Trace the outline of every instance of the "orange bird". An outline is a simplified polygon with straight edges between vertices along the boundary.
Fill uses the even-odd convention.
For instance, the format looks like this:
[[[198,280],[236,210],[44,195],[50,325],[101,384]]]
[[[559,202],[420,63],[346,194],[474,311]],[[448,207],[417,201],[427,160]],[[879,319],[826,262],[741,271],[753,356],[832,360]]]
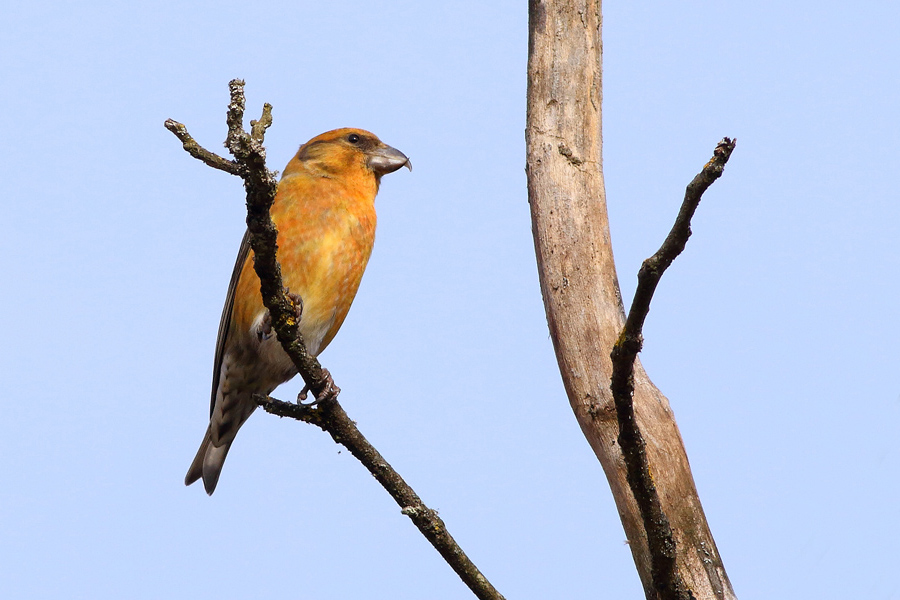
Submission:
[[[299,328],[309,353],[315,357],[329,344],[344,321],[359,286],[373,246],[376,223],[374,202],[382,176],[405,166],[411,170],[410,160],[401,152],[383,143],[372,133],[359,129],[343,128],[322,134],[305,143],[288,163],[281,178],[270,214],[278,229],[278,256],[285,284],[301,308]],[[248,235],[244,233],[219,326],[214,363],[209,427],[184,480],[188,486],[202,477],[206,491],[211,495],[215,490],[223,464],[238,431],[257,407],[251,395],[268,394],[298,372],[280,345],[262,301],[259,280],[253,268]]]

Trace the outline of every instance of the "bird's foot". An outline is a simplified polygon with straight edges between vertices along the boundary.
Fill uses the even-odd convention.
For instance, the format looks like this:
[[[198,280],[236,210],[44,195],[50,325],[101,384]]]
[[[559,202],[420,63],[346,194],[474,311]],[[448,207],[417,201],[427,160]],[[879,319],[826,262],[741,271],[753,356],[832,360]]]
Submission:
[[[302,297],[298,294],[291,293],[289,288],[285,287],[284,290],[285,295],[288,297],[293,304],[294,309],[296,318],[299,322],[302,316],[303,310],[303,302]]]
[[[263,317],[259,322],[256,328],[256,334],[259,342],[269,340],[275,334],[272,325],[272,315],[267,309]],[[299,322],[302,316],[303,308],[303,300],[299,294],[295,294],[290,292],[289,288],[285,287],[284,292],[291,302],[294,310],[296,319]]]
[[[310,389],[306,384],[297,397],[297,403],[304,406],[311,407],[315,407],[321,403],[334,400],[337,398],[341,390],[334,382],[332,377],[327,369],[323,369],[323,373],[325,380],[324,386],[322,392],[312,401],[308,403],[305,402],[308,396]]]
[[[270,312],[267,310],[262,318],[256,328],[256,333],[257,337],[260,342],[270,339],[274,334],[272,326],[272,318]]]

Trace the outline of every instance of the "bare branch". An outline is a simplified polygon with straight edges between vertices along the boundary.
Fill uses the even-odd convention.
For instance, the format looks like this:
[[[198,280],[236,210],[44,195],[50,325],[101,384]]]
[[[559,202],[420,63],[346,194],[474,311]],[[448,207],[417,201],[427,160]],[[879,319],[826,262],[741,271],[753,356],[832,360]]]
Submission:
[[[264,141],[264,137],[266,130],[272,125],[272,105],[265,102],[260,120],[251,120],[251,138],[261,143]]]
[[[684,200],[672,229],[658,251],[643,263],[638,276],[639,282],[624,328],[611,353],[613,368],[611,387],[616,408],[619,431],[618,441],[622,450],[627,470],[627,479],[640,510],[651,556],[651,572],[654,586],[662,599],[683,600],[694,598],[678,571],[676,563],[676,542],[667,517],[662,508],[646,453],[646,445],[635,417],[633,401],[634,387],[634,362],[643,342],[642,329],[657,285],[662,275],[684,248],[691,233],[690,221],[706,189],[719,177],[737,142],[725,137],[716,147],[713,157],[687,187]]]
[[[243,127],[243,118],[245,107],[244,84],[244,80],[238,79],[234,79],[229,82],[230,100],[226,116],[226,122],[228,129],[225,145],[234,156],[238,159],[235,145],[245,133]]]
[[[618,438],[620,429],[610,383],[613,371],[610,352],[620,337],[625,320],[613,255],[602,169],[602,24],[601,1],[530,0],[526,136],[527,184],[538,270],[548,324],[566,394],[583,433],[604,469],[647,599],[659,600],[643,517],[632,491]],[[698,600],[734,600],[735,596],[697,493],[684,445],[667,398],[652,382],[637,358],[634,365],[634,413],[646,440],[646,454],[665,514],[679,548],[676,558],[677,571]]]
[[[255,139],[244,130],[242,122],[245,104],[242,80],[234,79],[229,84],[231,96],[227,118],[229,132],[225,143],[235,157],[236,162],[245,169],[244,182],[248,215],[247,224],[254,256],[254,267],[261,283],[262,299],[272,318],[272,325],[285,351],[295,364],[305,383],[318,399],[326,395],[331,386],[330,376],[317,359],[309,354],[300,333],[296,307],[293,302],[284,292],[284,286],[280,266],[276,259],[277,243],[277,230],[269,214],[277,189],[275,174],[266,168],[262,135]],[[263,114],[262,121],[271,120],[271,106]],[[258,130],[264,132],[265,126]]]
[[[256,396],[255,400],[267,412],[283,417],[289,417],[316,425],[326,432],[338,443],[347,448],[388,492],[410,519],[478,598],[484,600],[503,600],[502,596],[481,573],[455,541],[436,511],[427,507],[415,492],[368,441],[361,433],[336,400],[317,403],[316,407],[285,402],[270,397]]]
[[[674,260],[684,249],[691,234],[690,222],[699,204],[703,194],[721,174],[736,145],[736,141],[726,137],[715,148],[713,156],[687,186],[684,200],[672,229],[658,251],[651,257],[644,261],[638,275],[639,283],[627,319],[623,334],[637,333],[638,344],[644,321],[649,311],[649,305],[661,276]],[[641,350],[639,346],[634,354]]]
[[[164,124],[166,128],[174,134],[182,141],[183,147],[190,155],[211,167],[238,176],[242,176],[242,170],[238,164],[214,153],[206,149],[199,145],[188,132],[184,125],[171,119],[167,119]]]
[[[277,257],[277,231],[269,212],[275,197],[277,186],[275,174],[266,168],[263,142],[265,132],[272,122],[271,105],[265,104],[260,121],[251,121],[251,134],[243,129],[245,101],[242,80],[235,79],[229,83],[231,98],[227,115],[228,133],[225,145],[235,157],[234,165],[243,179],[247,197],[247,222],[254,259],[254,268],[260,280],[262,299],[272,318],[272,325],[283,348],[297,368],[306,385],[318,400],[315,406],[288,403],[264,396],[254,396],[257,403],[270,413],[314,424],[330,434],[334,440],[347,448],[385,488],[422,533],[480,600],[504,600],[502,596],[481,573],[454,540],[435,511],[427,507],[413,490],[362,435],[337,401],[338,390],[328,372],[307,350],[300,333],[296,307],[291,294],[286,294]]]

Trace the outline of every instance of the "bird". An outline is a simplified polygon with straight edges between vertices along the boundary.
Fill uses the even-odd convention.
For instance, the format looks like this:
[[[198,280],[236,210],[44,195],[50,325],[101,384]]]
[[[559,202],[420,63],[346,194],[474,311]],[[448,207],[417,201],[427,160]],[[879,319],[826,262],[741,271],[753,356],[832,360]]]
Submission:
[[[317,136],[302,145],[285,167],[270,213],[278,231],[277,254],[285,285],[299,312],[299,328],[309,355],[316,356],[328,346],[343,323],[356,294],[374,244],[376,217],[374,202],[383,176],[405,166],[412,170],[410,158],[366,130],[342,127]],[[271,326],[271,318],[262,302],[259,279],[254,270],[248,231],[241,242],[220,321],[214,359],[209,424],[198,451],[186,475],[185,486],[202,479],[207,495],[214,493],[226,457],[239,429],[256,409],[254,394],[267,394],[296,375],[297,369],[283,350]]]

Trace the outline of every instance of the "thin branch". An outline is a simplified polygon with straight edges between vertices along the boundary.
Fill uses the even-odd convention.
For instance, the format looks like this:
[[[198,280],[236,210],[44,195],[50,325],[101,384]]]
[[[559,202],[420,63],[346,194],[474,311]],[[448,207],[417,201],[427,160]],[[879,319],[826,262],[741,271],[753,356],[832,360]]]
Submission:
[[[618,439],[627,468],[627,479],[640,509],[651,555],[651,569],[654,587],[663,599],[683,600],[695,597],[686,586],[676,567],[676,544],[668,519],[662,509],[645,450],[646,446],[636,421],[633,403],[635,359],[643,344],[642,330],[654,292],[663,273],[683,250],[691,234],[690,221],[705,191],[720,176],[737,142],[725,137],[717,146],[711,159],[687,187],[684,200],[673,227],[658,251],[643,263],[638,275],[638,286],[624,327],[612,351],[613,371],[611,383],[620,431]]]
[[[736,140],[725,137],[717,146],[711,159],[687,186],[684,200],[672,229],[658,251],[643,263],[638,276],[639,281],[623,333],[633,333],[640,336],[644,321],[649,311],[649,305],[661,276],[674,260],[684,249],[691,234],[690,222],[700,202],[703,193],[722,175],[724,167],[736,145]],[[638,346],[635,355],[641,350]]]
[[[416,526],[478,598],[485,600],[503,600],[502,596],[482,574],[456,542],[435,510],[428,508],[415,492],[366,439],[336,400],[321,402],[314,406],[284,402],[270,397],[254,396],[257,403],[270,414],[297,419],[317,426],[330,435],[335,441],[348,449],[386,490]]]
[[[265,133],[272,123],[272,105],[268,103],[265,103],[263,108],[262,117],[258,120],[251,120],[251,138],[261,143],[263,142]]]
[[[289,403],[263,396],[254,396],[257,403],[270,413],[314,424],[330,434],[333,439],[347,448],[383,486],[401,507],[403,514],[407,515],[465,583],[480,600],[504,600],[502,596],[481,573],[454,540],[435,511],[425,506],[415,492],[362,435],[337,401],[338,390],[328,373],[307,350],[299,331],[298,310],[290,294],[285,294],[280,266],[277,261],[277,231],[269,213],[277,189],[276,174],[266,168],[263,142],[266,129],[272,124],[271,105],[265,104],[260,121],[251,121],[251,134],[242,128],[245,103],[242,80],[234,79],[229,84],[231,96],[227,116],[228,132],[225,145],[235,157],[234,163],[220,159],[235,166],[237,172],[244,180],[248,212],[247,221],[254,258],[254,267],[260,280],[263,301],[272,318],[272,325],[283,348],[294,363],[307,386],[319,401],[313,406]],[[192,141],[203,155],[217,156],[201,148]],[[167,127],[184,140],[167,122]],[[216,168],[222,167],[203,160]]]
[[[234,79],[229,82],[230,100],[226,116],[226,122],[228,129],[225,145],[234,156],[239,160],[235,150],[234,144],[245,134],[243,127],[243,119],[245,107],[245,97],[243,91],[245,83],[242,79]]]
[[[237,163],[220,156],[204,148],[198,144],[188,132],[184,125],[171,119],[167,119],[164,124],[166,128],[178,137],[182,142],[183,147],[190,155],[211,167],[238,176],[242,176],[242,169]]]
[[[297,367],[302,379],[317,398],[327,396],[331,380],[326,370],[322,368],[317,359],[309,354],[299,331],[298,311],[292,300],[284,293],[284,286],[280,266],[276,259],[277,245],[277,230],[269,214],[277,189],[277,181],[274,173],[268,170],[265,163],[266,155],[262,144],[265,127],[256,128],[258,137],[254,138],[244,130],[242,122],[244,111],[244,81],[235,79],[229,83],[231,98],[227,115],[228,131],[225,145],[234,156],[237,163],[245,169],[244,182],[248,215],[247,222],[254,259],[254,267],[260,280],[262,299],[271,316],[273,327],[285,351]],[[271,107],[264,109],[261,121],[271,120]]]

